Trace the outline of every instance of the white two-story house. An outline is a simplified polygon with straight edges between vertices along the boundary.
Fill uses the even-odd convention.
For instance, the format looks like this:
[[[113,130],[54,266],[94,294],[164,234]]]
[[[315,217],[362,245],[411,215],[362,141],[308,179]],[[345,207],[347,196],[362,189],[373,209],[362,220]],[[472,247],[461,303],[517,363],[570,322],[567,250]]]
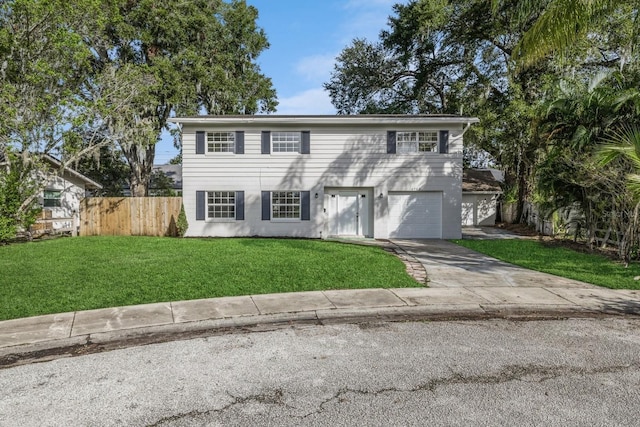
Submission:
[[[333,236],[355,236],[379,238],[461,238],[462,169],[463,133],[477,119],[457,116],[391,115],[295,116],[259,115],[255,116],[200,116],[171,119],[182,126],[183,182],[183,199],[189,225],[187,236],[280,236],[318,238]]]

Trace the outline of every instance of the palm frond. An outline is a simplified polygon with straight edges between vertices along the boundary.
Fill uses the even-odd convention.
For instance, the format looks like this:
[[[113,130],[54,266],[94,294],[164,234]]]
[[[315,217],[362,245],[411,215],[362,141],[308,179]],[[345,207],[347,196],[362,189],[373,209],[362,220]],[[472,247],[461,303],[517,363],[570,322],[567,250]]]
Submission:
[[[617,112],[631,102],[634,105],[636,114],[640,114],[640,91],[635,88],[627,89],[622,92],[615,97],[614,102],[614,111]]]
[[[588,89],[586,90],[590,93],[592,92],[601,85],[604,81],[610,77],[611,73],[611,72],[607,70],[604,70],[599,72],[589,80],[588,85]]]
[[[605,145],[601,145],[596,153],[598,160],[598,166],[605,166],[614,160],[620,157],[626,157],[633,151],[632,147],[628,146],[621,146],[609,144]]]
[[[561,52],[586,35],[590,27],[590,23],[594,20],[607,18],[606,10],[622,0],[552,0],[542,14],[525,34],[514,51],[515,58],[519,66],[525,68],[537,62],[552,52]]]
[[[626,176],[627,181],[627,185],[626,183],[627,188],[631,193],[636,201],[640,200],[640,175],[638,174],[630,174]]]
[[[604,141],[606,145],[603,145],[599,151],[600,164],[604,165],[620,156],[633,163],[634,168],[640,171],[640,127],[627,125],[613,131],[606,137]]]

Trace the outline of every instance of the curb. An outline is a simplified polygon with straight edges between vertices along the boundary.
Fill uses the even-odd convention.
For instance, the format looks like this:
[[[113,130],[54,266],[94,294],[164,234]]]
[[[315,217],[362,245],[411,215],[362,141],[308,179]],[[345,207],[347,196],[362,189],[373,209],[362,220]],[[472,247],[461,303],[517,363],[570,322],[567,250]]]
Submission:
[[[137,346],[231,334],[265,332],[311,325],[318,326],[327,326],[339,324],[368,324],[373,328],[377,324],[392,322],[423,321],[466,321],[499,319],[521,321],[557,320],[571,318],[601,318],[630,316],[618,311],[605,312],[577,306],[511,305],[496,306],[492,305],[485,306],[474,304],[447,305],[436,306],[386,307],[379,308],[327,309],[302,312],[258,315],[199,321],[88,334],[31,344],[25,344],[0,348],[0,369],[70,357],[122,349]]]

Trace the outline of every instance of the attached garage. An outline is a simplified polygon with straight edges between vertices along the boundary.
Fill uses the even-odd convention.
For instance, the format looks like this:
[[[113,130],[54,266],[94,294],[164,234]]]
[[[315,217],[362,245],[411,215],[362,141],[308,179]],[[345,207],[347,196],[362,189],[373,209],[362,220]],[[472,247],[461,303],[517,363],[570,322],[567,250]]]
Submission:
[[[442,238],[442,192],[390,192],[388,197],[389,203],[389,237],[394,238]]]

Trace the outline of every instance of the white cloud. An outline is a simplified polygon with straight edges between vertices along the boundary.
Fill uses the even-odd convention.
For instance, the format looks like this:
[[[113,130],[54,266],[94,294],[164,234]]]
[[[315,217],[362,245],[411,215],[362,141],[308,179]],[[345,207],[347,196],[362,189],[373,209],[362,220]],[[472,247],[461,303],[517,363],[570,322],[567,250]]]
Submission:
[[[328,93],[323,88],[312,88],[288,97],[279,99],[279,104],[277,107],[277,114],[292,115],[312,115],[335,114],[336,110],[331,103]]]
[[[392,5],[399,3],[407,3],[409,0],[349,0],[343,7],[345,11],[343,22],[340,28],[341,37],[344,44],[348,44],[355,38],[365,38],[371,41],[377,41],[380,31],[387,28],[388,18],[393,12]]]
[[[344,3],[344,9],[359,8],[385,7],[390,9],[392,5],[403,1],[395,0],[349,0]]]
[[[338,55],[332,54],[320,54],[304,57],[298,61],[295,67],[297,73],[307,80],[316,83],[328,81],[335,62],[335,57]]]

